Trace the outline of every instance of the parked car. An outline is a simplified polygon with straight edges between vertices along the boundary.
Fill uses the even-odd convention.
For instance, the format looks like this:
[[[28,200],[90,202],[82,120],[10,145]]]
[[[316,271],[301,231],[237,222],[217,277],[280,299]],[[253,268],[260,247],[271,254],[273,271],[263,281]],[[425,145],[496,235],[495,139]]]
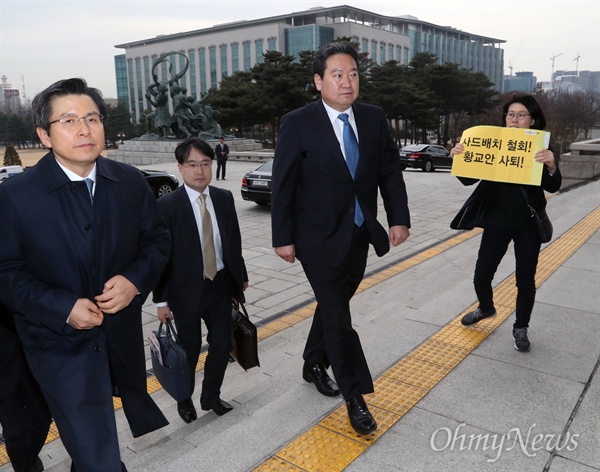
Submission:
[[[175,175],[164,171],[139,169],[150,186],[157,199],[175,190],[179,186],[179,182]]]
[[[273,160],[269,160],[253,171],[246,174],[242,179],[241,193],[243,200],[252,201],[260,205],[269,205],[271,201],[272,165],[273,165]]]
[[[403,147],[400,151],[399,156],[403,171],[406,167],[419,168],[424,171],[431,172],[438,168],[451,168],[453,160],[448,150],[439,145],[419,144],[414,144]]]

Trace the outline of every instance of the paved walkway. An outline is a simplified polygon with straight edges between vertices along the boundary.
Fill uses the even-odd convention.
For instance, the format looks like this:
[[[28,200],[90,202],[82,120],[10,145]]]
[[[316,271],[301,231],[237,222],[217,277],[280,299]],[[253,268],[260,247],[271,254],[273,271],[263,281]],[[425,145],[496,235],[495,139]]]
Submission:
[[[370,257],[366,282],[352,302],[353,319],[377,384],[375,395],[366,397],[380,425],[379,433],[366,439],[349,431],[341,399],[324,397],[301,379],[302,351],[310,323],[312,295],[299,264],[290,265],[277,259],[270,248],[269,211],[239,199],[240,175],[257,165],[249,163],[229,163],[227,181],[215,183],[231,189],[236,197],[251,283],[248,308],[260,328],[260,367],[246,372],[233,363],[227,371],[222,397],[236,405],[234,411],[220,418],[210,411],[188,426],[178,418],[173,400],[162,390],[152,394],[171,422],[167,428],[133,440],[121,410],[117,414],[123,458],[130,471],[245,471],[249,470],[448,471],[583,471],[600,470],[600,384],[596,373],[600,357],[600,215],[600,181],[551,197],[548,210],[555,227],[555,240],[543,248],[538,275],[541,279],[530,330],[532,351],[524,354],[513,349],[511,330],[514,293],[512,249],[498,270],[495,282],[500,311],[497,321],[485,320],[473,330],[456,326],[458,318],[476,302],[471,281],[480,236],[478,232],[454,232],[447,225],[470,192],[447,173],[405,172],[413,222],[411,239],[382,259]],[[59,439],[46,445],[41,455],[48,472],[69,471],[69,460]],[[146,332],[156,328],[153,305],[145,306]],[[266,324],[274,315],[287,314],[277,322]],[[0,472],[11,470],[6,464]]]

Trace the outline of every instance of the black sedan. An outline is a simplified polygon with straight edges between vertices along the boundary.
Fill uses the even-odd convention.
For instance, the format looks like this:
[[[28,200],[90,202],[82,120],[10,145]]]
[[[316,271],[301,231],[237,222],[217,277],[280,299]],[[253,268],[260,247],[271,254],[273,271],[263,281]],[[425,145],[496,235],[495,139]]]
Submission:
[[[241,193],[243,200],[252,201],[260,205],[269,205],[271,202],[271,192],[272,172],[273,160],[270,160],[265,163],[253,171],[246,174],[242,179]]]
[[[451,168],[453,160],[449,153],[449,151],[442,146],[438,145],[420,144],[414,144],[403,147],[400,151],[399,155],[402,168],[405,169],[408,167],[419,168],[424,171],[429,172],[433,171],[438,168]]]
[[[151,188],[157,199],[175,190],[179,186],[179,182],[175,175],[164,171],[139,169]]]

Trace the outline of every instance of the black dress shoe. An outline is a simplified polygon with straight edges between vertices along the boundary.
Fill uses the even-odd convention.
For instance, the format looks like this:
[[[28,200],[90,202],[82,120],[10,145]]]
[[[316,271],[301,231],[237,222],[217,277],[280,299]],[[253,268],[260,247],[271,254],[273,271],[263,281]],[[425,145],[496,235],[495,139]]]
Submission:
[[[217,415],[222,416],[235,408],[227,402],[219,398],[217,400],[211,401],[200,399],[200,403],[202,410],[208,411],[213,410]]]
[[[179,415],[186,423],[190,423],[197,419],[197,413],[195,408],[191,399],[190,399],[177,403],[177,410]]]
[[[31,468],[31,472],[40,472],[44,471],[44,467],[42,462],[40,458],[38,456]]]
[[[352,426],[355,431],[362,435],[366,435],[376,430],[377,429],[377,425],[366,404],[362,396],[358,396],[346,401],[349,419]]]
[[[336,384],[329,376],[323,364],[316,364],[312,365],[305,362],[303,368],[303,379],[310,383],[314,383],[317,389],[322,395],[329,396],[335,396],[339,395],[340,391]]]

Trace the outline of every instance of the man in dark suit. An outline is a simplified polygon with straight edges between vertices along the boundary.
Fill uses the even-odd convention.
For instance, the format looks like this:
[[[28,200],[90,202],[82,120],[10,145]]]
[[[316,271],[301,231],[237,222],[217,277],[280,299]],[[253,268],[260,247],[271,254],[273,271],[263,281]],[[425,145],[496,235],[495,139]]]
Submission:
[[[222,136],[219,140],[219,144],[216,145],[215,150],[216,157],[217,161],[216,179],[219,180],[221,175],[223,181],[227,179],[225,179],[226,169],[226,164],[229,152],[228,145],[224,143],[224,139]]]
[[[273,167],[272,214],[273,247],[280,257],[291,263],[299,258],[318,303],[304,353],[303,379],[315,384],[320,393],[330,396],[343,395],[352,427],[362,435],[376,430],[376,423],[361,395],[373,392],[372,378],[356,331],[352,327],[349,303],[364,275],[369,243],[373,245],[378,256],[389,252],[390,245],[397,246],[409,236],[410,221],[405,187],[395,144],[391,138],[386,117],[380,108],[355,102],[359,92],[358,55],[349,43],[333,43],[319,49],[314,60],[314,81],[322,99],[283,116],[279,131]],[[377,199],[378,187],[384,201],[389,227],[389,236],[377,220]],[[326,370],[329,364],[339,386],[329,377]]]
[[[38,456],[46,440],[51,422],[51,413],[40,389],[32,375],[25,359],[17,333],[12,315],[4,306],[0,306],[0,420],[7,453],[15,472],[40,472],[44,469],[42,461]]]
[[[247,286],[247,275],[242,255],[241,235],[232,192],[209,185],[212,178],[212,161],[214,154],[210,145],[201,139],[190,137],[176,147],[175,156],[185,185],[159,200],[160,212],[172,236],[171,257],[153,293],[159,319],[163,322],[168,318],[175,320],[180,341],[187,354],[194,386],[195,371],[202,345],[201,323],[203,319],[208,332],[208,353],[205,364],[200,405],[203,410],[212,410],[220,416],[232,410],[233,406],[219,397],[231,349],[232,317],[232,297],[243,301],[243,291]],[[197,413],[191,398],[177,403],[178,412],[182,419],[188,423],[197,419]]]
[[[12,230],[0,232],[0,301],[15,314],[16,326],[30,367],[48,402],[65,446],[78,472],[116,472],[122,469],[112,395],[119,395],[133,435],[139,436],[165,426],[168,422],[147,392],[145,362],[141,323],[141,307],[168,259],[171,238],[162,221],[153,194],[137,168],[103,158],[105,104],[100,92],[81,79],[67,79],[54,83],[34,98],[32,108],[37,133],[43,145],[52,150],[33,167],[0,186],[0,221]]]

